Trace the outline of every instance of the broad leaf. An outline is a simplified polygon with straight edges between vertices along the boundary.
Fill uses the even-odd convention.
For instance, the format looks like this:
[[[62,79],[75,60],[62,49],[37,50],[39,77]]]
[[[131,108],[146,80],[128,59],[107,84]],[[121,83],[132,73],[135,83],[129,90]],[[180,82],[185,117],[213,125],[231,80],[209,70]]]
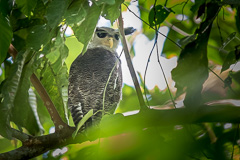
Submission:
[[[77,125],[76,130],[73,132],[72,137],[75,138],[79,130],[90,117],[93,116],[93,109],[89,110],[87,114],[84,115],[84,116]]]
[[[205,81],[208,77],[208,64],[207,49],[208,41],[211,30],[213,20],[218,12],[219,8],[214,5],[216,4],[209,3],[208,5],[207,16],[205,21],[201,23],[200,27],[196,30],[196,34],[198,35],[197,39],[187,44],[183,50],[182,50],[179,58],[177,67],[172,70],[172,79],[176,82],[175,86],[178,88],[178,93],[186,90],[186,96],[184,102],[184,106],[189,107],[200,105],[202,102],[201,96],[202,86]]]
[[[19,8],[21,8],[21,10],[25,15],[30,16],[31,14],[31,13],[35,7],[37,3],[37,0],[16,0],[16,2]]]
[[[30,77],[35,70],[37,69],[38,65],[37,60],[39,56],[39,53],[35,53],[32,57],[30,61],[28,61],[28,59],[25,60],[29,62],[27,62],[22,71],[21,76],[19,87],[19,88],[17,92],[16,97],[14,101],[14,106],[12,110],[12,118],[11,118],[14,122],[16,124],[20,127],[23,127],[27,129],[30,134],[35,135],[41,131],[42,131],[42,126],[41,126],[36,108],[36,99],[35,95],[30,87]],[[29,54],[32,55],[32,53]]]
[[[59,34],[53,47],[52,46],[52,51],[46,55],[47,59],[47,63],[45,67],[46,67],[41,74],[42,80],[41,80],[57,109],[62,118],[66,121],[68,120],[68,111],[67,107],[68,93],[68,77],[66,64],[64,62],[68,54],[68,49],[65,45],[63,39]],[[51,81],[48,80],[51,79]]]
[[[13,33],[10,25],[9,22],[8,18],[3,16],[4,15],[0,14],[0,28],[1,26],[0,33],[0,43],[1,41],[0,46],[0,63],[1,65],[4,60],[5,60],[7,53],[9,47],[13,36]]]
[[[37,25],[35,26],[31,29],[29,34],[27,38],[27,47],[32,48],[30,49],[38,50],[48,42],[50,38],[50,30],[48,25],[44,24],[45,25]]]
[[[85,52],[88,44],[92,37],[94,32],[100,15],[103,8],[103,6],[98,6],[93,3],[92,6],[85,5],[84,7],[87,12],[87,14],[84,20],[79,24],[75,24],[72,28],[76,37],[77,37],[78,41],[85,45],[84,46],[83,53]]]
[[[198,10],[202,4],[203,5],[206,1],[207,0],[198,0],[196,1],[195,2],[193,6],[192,4],[192,7],[190,9],[194,14],[197,10],[198,12]]]
[[[106,5],[104,4],[114,5],[115,4],[115,0],[93,0],[93,2],[97,4],[98,5]],[[116,0],[117,1],[119,0]]]
[[[111,5],[112,4],[109,4],[105,5],[102,15],[103,17],[110,20],[112,25],[113,23],[120,15],[120,5],[125,1],[123,0],[117,0],[116,3]]]
[[[223,43],[221,47],[219,48],[219,52],[220,51],[226,47],[236,36],[236,32],[234,32],[230,34]]]
[[[154,7],[150,10],[149,15],[149,23],[151,27],[154,27],[156,25],[160,25],[168,16],[171,12],[174,12],[171,9],[161,5],[158,5]]]
[[[10,122],[10,117],[12,110],[14,106],[14,101],[16,97],[18,91],[20,87],[21,78],[25,61],[26,59],[30,54],[29,50],[25,52],[19,52],[15,61],[15,62],[12,67],[11,70],[10,74],[8,78],[4,83],[1,89],[1,93],[3,98],[1,103],[0,114],[0,121],[1,119],[0,126],[0,134],[5,137],[8,138],[12,137],[11,136],[9,133],[9,130],[8,130]]]
[[[222,67],[221,72],[225,71],[225,70],[229,69],[230,65],[231,65],[237,62],[236,55],[235,56],[235,51],[230,51],[226,57],[226,59],[225,59],[223,64]]]
[[[235,16],[236,24],[237,30],[238,28],[238,33],[240,33],[240,7],[238,7],[237,10],[237,12]]]
[[[63,18],[63,16],[67,8],[68,4],[68,0],[53,0],[49,5],[47,8],[47,10],[46,17],[48,21],[48,25],[52,28],[54,28],[58,26]]]
[[[71,25],[75,23],[80,23],[85,17],[87,13],[88,12],[84,9],[83,5],[86,3],[88,3],[87,1],[77,0],[78,1],[73,1],[70,5],[66,12],[65,13],[64,17],[65,17],[68,24]]]

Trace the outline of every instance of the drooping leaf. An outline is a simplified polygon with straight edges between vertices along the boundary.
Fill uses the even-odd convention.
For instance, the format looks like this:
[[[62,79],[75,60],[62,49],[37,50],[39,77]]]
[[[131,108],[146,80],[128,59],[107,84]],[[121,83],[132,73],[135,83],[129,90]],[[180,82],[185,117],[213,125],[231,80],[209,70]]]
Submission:
[[[102,15],[103,17],[110,20],[111,22],[112,25],[114,21],[119,17],[120,13],[120,6],[122,2],[123,4],[124,0],[117,0],[116,3],[113,4],[109,4],[105,5]]]
[[[49,5],[47,8],[47,10],[46,17],[48,21],[48,25],[52,28],[58,27],[57,26],[61,21],[63,18],[63,16],[67,8],[68,4],[68,0],[53,0]]]
[[[238,83],[239,86],[240,84],[240,71],[236,71],[238,72],[231,72],[229,73],[230,77],[232,77],[233,80],[237,83]],[[239,96],[237,96],[238,98],[239,100]]]
[[[9,15],[10,12],[12,8],[13,3],[9,2],[10,1],[1,0],[0,3],[0,15],[6,16]]]
[[[37,60],[39,56],[39,53],[34,54],[34,56],[31,52],[30,54],[32,58],[30,60],[26,59],[27,63],[24,67],[21,74],[21,77],[18,91],[17,92],[16,97],[14,101],[14,106],[12,110],[12,121],[20,127],[23,127],[27,129],[30,134],[34,135],[42,131],[42,127],[39,120],[38,114],[36,110],[36,98],[33,92],[30,87],[30,77],[35,70],[37,69],[38,65]],[[31,97],[31,102],[30,100]]]
[[[0,16],[0,27],[1,25],[0,34],[1,35],[0,38],[0,63],[1,65],[4,60],[5,60],[7,53],[9,47],[13,36],[13,33],[11,27],[9,23],[9,19],[6,17],[4,17],[1,13]]]
[[[237,30],[238,28],[238,33],[240,33],[240,7],[238,7],[237,10],[237,12],[235,16],[236,24]]]
[[[206,1],[207,0],[199,0],[195,1],[194,5],[189,9],[194,13],[199,10],[200,6],[204,4]]]
[[[59,113],[62,118],[66,121],[68,120],[68,111],[67,107],[68,93],[68,77],[66,64],[64,62],[68,54],[68,48],[65,46],[63,38],[59,34],[56,39],[54,46],[52,46],[52,50],[46,55],[47,59],[47,64],[45,68],[41,73],[41,81],[49,94]],[[51,79],[51,81],[48,80]]]
[[[228,69],[230,66],[231,65],[237,62],[235,54],[235,51],[230,51],[226,57],[222,66],[221,72],[222,72]]]
[[[14,101],[16,97],[18,91],[20,87],[21,78],[24,65],[26,58],[29,56],[30,52],[28,51],[24,52],[19,52],[16,58],[15,62],[12,67],[8,78],[4,83],[1,89],[1,93],[3,98],[1,103],[0,110],[0,121],[1,119],[0,126],[0,134],[5,137],[8,138],[12,137],[11,136],[9,128],[10,124],[10,117],[12,110],[14,106]]]
[[[64,65],[59,73],[55,73],[51,65],[52,64],[48,64],[46,69],[44,73],[41,76],[41,81],[43,85],[48,93],[53,102],[61,117],[66,123],[68,118],[67,116],[66,118],[67,113],[65,113],[67,104],[66,103],[66,98],[67,90],[63,88],[69,87],[68,86],[67,67]]]
[[[202,16],[205,12],[205,10],[206,4],[204,3],[199,7],[198,12],[196,19],[197,19]]]
[[[73,132],[72,137],[75,138],[79,130],[90,117],[93,116],[93,109],[92,109],[90,110],[89,110],[87,114],[84,115],[84,116],[80,121],[77,126],[75,131]]]
[[[33,113],[35,119],[33,120],[36,120],[38,128],[39,128],[40,132],[40,133],[44,133],[44,129],[40,121],[39,116],[37,109],[38,105],[37,107],[37,100],[36,95],[31,87],[28,92],[29,94],[29,103]]]
[[[64,16],[66,20],[69,25],[73,25],[74,23],[78,24],[76,23],[81,23],[81,22],[85,17],[87,13],[87,12],[84,7],[83,7],[85,3],[89,3],[87,1],[77,0],[78,1],[74,1],[71,3]]]
[[[105,4],[114,5],[115,4],[115,0],[93,0],[94,3],[96,3],[96,5],[107,5]]]
[[[220,51],[226,47],[236,36],[236,32],[234,32],[230,34],[223,43],[221,47],[219,48],[219,52]]]
[[[99,17],[103,8],[103,6],[98,6],[93,3],[92,6],[84,5],[84,7],[87,12],[87,14],[84,20],[79,24],[75,24],[72,28],[76,37],[77,37],[78,41],[79,41],[84,45],[83,54],[86,50],[87,46],[88,43],[91,39],[95,30]]]
[[[37,19],[41,19],[45,20],[46,10],[47,12],[47,4],[46,6],[42,0],[40,1],[38,0],[36,6],[36,7],[33,12],[33,17],[32,18],[33,20]]]
[[[154,7],[150,10],[149,15],[149,23],[151,27],[154,27],[156,25],[160,25],[168,16],[171,12],[174,12],[171,9],[161,5],[158,5]]]
[[[30,16],[31,14],[31,13],[35,7],[37,3],[37,0],[16,0],[16,2],[19,8],[21,8],[21,10],[26,16]]]
[[[31,29],[29,34],[27,38],[27,47],[32,48],[30,49],[38,50],[48,42],[50,38],[50,29],[48,25],[44,24],[45,25],[37,25],[35,26]]]
[[[212,3],[209,3],[207,7],[208,7],[206,20],[200,24],[200,28],[196,30],[196,34],[199,36],[193,41],[187,44],[181,52],[179,58],[177,67],[172,70],[172,78],[176,83],[175,85],[181,94],[186,89],[186,96],[183,104],[187,107],[199,105],[202,103],[201,96],[202,86],[205,81],[208,77],[208,67],[207,46],[212,24],[212,20],[215,18],[215,14],[217,14],[219,10],[219,7]]]

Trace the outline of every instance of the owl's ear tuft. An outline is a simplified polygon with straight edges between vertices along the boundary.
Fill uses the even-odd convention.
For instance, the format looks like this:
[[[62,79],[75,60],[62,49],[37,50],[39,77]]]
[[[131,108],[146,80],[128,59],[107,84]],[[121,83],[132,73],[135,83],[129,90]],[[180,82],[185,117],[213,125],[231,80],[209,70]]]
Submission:
[[[126,36],[127,35],[132,34],[135,30],[136,32],[136,29],[132,27],[126,27],[128,28],[124,28],[124,32]]]

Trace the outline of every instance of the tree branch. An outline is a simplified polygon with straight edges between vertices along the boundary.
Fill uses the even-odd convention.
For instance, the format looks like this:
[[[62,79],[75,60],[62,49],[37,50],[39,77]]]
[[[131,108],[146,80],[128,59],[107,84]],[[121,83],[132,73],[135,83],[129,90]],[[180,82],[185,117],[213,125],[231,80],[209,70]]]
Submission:
[[[47,109],[54,124],[56,132],[64,128],[69,128],[69,126],[65,123],[64,123],[51,99],[43,86],[40,81],[34,73],[33,73],[30,78],[31,81],[34,87],[40,96],[44,103]],[[9,54],[13,57],[14,60],[16,57],[18,52],[12,44],[10,44],[10,46],[8,50]]]
[[[13,137],[21,141],[21,142],[25,142],[27,140],[32,137],[32,136],[25,133],[19,131],[15,129],[11,128],[12,136]]]
[[[138,82],[136,74],[131,60],[127,45],[124,32],[122,16],[122,14],[120,10],[120,15],[118,19],[119,24],[119,28],[121,36],[121,39],[125,56],[127,63],[128,67],[130,71],[131,76],[134,83],[134,84],[137,94],[140,105],[140,109],[143,110],[148,109],[146,105],[145,104],[143,97],[143,95],[140,88],[139,82]]]
[[[77,135],[74,140],[71,136],[75,128],[71,128],[67,130],[63,130],[60,132],[56,132],[52,134],[41,136],[36,137],[32,137],[26,141],[24,141],[23,146],[14,150],[4,153],[0,154],[0,160],[4,160],[29,159],[38,156],[49,150],[71,144],[81,143],[89,140],[88,137],[95,137],[95,139],[117,135],[122,133],[145,128],[154,127],[161,127],[179,125],[199,123],[208,122],[221,122],[236,123],[240,123],[240,108],[229,105],[218,105],[212,106],[204,105],[195,110],[195,111],[184,108],[171,109],[167,110],[156,110],[150,109],[143,112],[139,112],[138,114],[127,116],[119,116],[120,114],[112,115],[116,117],[106,118],[100,125],[100,129],[96,127],[91,128],[91,132],[85,131],[88,133],[82,132]],[[101,134],[97,134],[101,131]]]

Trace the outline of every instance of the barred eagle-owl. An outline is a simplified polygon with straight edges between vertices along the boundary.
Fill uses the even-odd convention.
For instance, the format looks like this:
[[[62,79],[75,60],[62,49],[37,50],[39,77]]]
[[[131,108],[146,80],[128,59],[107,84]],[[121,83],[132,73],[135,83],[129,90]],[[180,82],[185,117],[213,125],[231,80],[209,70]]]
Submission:
[[[121,67],[116,49],[118,47],[119,39],[119,31],[111,28],[103,27],[97,28],[85,54],[80,54],[71,65],[69,76],[69,84],[68,95],[69,93],[68,105],[72,115],[75,126],[89,110],[93,109],[94,113],[98,112],[88,120],[87,125],[91,125],[100,121],[102,115],[103,103],[103,95],[105,87],[111,72],[114,66],[115,66],[108,83],[105,94],[104,108],[104,112],[113,113],[119,101],[121,96],[122,80],[122,74]],[[126,35],[133,33],[136,30],[131,27],[124,29]]]

